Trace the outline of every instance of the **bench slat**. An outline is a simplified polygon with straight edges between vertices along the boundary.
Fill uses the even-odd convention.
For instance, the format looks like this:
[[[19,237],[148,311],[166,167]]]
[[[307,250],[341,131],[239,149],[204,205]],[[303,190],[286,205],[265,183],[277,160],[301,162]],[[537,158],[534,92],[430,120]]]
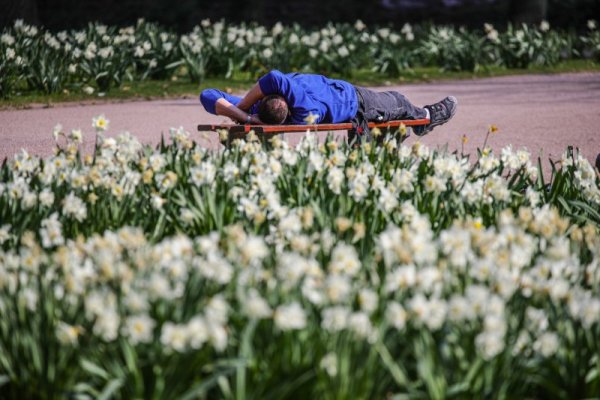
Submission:
[[[259,125],[217,124],[202,124],[198,125],[198,131],[215,131],[224,129],[233,134],[248,133],[252,130],[258,134],[276,134],[290,132],[304,132],[309,129],[312,131],[323,131],[346,130],[352,129],[352,123],[339,123],[335,124],[294,125]],[[396,120],[380,123],[371,122],[368,124],[371,129],[376,127],[381,129],[398,127],[402,124],[409,126],[427,125],[431,121],[428,119],[418,119],[416,120]]]

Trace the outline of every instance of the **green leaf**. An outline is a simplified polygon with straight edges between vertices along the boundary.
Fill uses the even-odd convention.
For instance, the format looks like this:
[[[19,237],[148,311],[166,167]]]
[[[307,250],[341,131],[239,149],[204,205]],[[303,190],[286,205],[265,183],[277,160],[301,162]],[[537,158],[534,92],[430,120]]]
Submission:
[[[558,204],[559,202],[568,214],[572,214],[572,212],[571,208],[566,200],[562,196],[558,196],[557,198]]]
[[[165,69],[172,69],[177,67],[185,63],[184,62],[183,60],[179,60],[174,62],[173,62],[165,66]]]
[[[132,346],[125,340],[121,340],[121,347],[126,363],[128,370],[131,374],[137,374],[138,370],[135,352]]]
[[[90,361],[85,359],[82,359],[80,363],[82,368],[87,372],[91,374],[99,377],[103,379],[104,380],[108,380],[109,378],[109,374],[104,369]]]
[[[181,395],[180,400],[190,400],[199,398],[205,396],[209,390],[213,389],[218,383],[219,379],[223,379],[228,376],[233,374],[235,370],[234,368],[230,368],[219,372],[214,374],[209,378],[194,386],[186,392]]]
[[[478,357],[474,364],[472,365],[467,374],[465,378],[465,383],[470,387],[472,387],[475,379],[479,374],[480,371],[484,365],[484,361],[480,358]]]
[[[99,392],[92,386],[88,383],[80,382],[81,383],[77,383],[74,387],[74,391],[78,394],[75,395],[87,399],[92,398],[96,398],[99,396]]]
[[[220,375],[222,376],[218,376],[217,381],[219,388],[220,388],[224,398],[228,399],[232,399],[233,398],[233,394],[229,382],[225,377],[226,376]]]
[[[107,384],[104,389],[100,394],[97,399],[98,400],[107,400],[111,398],[116,392],[116,391],[120,389],[123,384],[124,383],[122,379],[114,379],[107,383]]]
[[[448,397],[452,397],[465,394],[469,392],[469,386],[467,382],[460,382],[449,387],[446,393],[447,398]]]
[[[375,344],[375,349],[380,356],[384,364],[388,370],[391,374],[393,378],[399,386],[407,388],[410,384],[405,372],[401,368],[394,360],[392,356],[387,348],[382,341]]]
[[[587,203],[578,200],[574,200],[569,202],[571,206],[578,207],[589,214],[590,216],[594,218],[597,223],[600,223],[600,213]]]
[[[252,338],[255,330],[258,324],[258,320],[254,319],[249,321],[242,335],[242,340],[239,352],[240,352],[240,358],[246,362],[238,366],[236,372],[236,398],[239,400],[244,400],[247,389],[246,386],[246,368],[248,362],[252,356]]]

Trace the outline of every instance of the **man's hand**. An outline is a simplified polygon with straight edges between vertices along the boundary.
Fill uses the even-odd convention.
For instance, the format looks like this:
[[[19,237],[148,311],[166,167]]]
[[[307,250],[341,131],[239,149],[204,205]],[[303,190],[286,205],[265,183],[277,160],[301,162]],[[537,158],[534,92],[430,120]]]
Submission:
[[[215,104],[215,110],[217,115],[224,115],[241,124],[264,124],[260,120],[257,115],[248,114],[248,110],[252,107],[251,106],[264,97],[264,96],[258,83],[253,86],[253,87],[237,105],[237,106],[231,103],[225,98],[219,98]]]
[[[233,118],[234,122],[241,125],[247,124],[250,125],[262,125],[264,124],[259,118],[257,114],[248,114],[245,120],[241,121],[242,120],[237,120]]]
[[[250,114],[249,116],[249,120],[248,124],[257,125],[263,125],[263,123],[259,118],[257,114]]]
[[[231,103],[224,98],[221,98],[216,101],[215,106],[216,114],[226,116],[230,118],[234,121],[241,124],[262,124],[258,116],[249,114],[245,111],[242,110]]]

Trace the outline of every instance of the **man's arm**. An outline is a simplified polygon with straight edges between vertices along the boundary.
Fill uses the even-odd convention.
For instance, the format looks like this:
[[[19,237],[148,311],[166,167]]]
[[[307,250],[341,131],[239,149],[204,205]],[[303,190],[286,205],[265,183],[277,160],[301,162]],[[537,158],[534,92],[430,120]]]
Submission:
[[[205,89],[200,96],[200,100],[205,109],[211,114],[227,116],[237,122],[242,123],[246,123],[261,124],[260,120],[255,116],[251,116],[248,119],[248,113],[245,111],[238,108],[237,105],[243,100],[240,98],[229,94],[216,89]]]
[[[260,86],[257,82],[250,90],[241,100],[237,105],[240,110],[247,111],[256,103],[260,100],[266,96],[262,91]]]
[[[256,115],[248,114],[248,110],[265,96],[260,83],[266,80],[271,81],[273,73],[268,73],[261,78],[250,90],[243,98],[239,98],[214,89],[208,89],[202,92],[201,97],[201,101],[207,111],[217,115],[224,115],[240,123],[244,123],[263,124]]]
[[[216,101],[215,105],[216,115],[222,115],[228,117],[237,122],[241,123],[262,124],[262,123],[256,115],[249,114],[245,111],[234,105],[224,98],[220,98]]]

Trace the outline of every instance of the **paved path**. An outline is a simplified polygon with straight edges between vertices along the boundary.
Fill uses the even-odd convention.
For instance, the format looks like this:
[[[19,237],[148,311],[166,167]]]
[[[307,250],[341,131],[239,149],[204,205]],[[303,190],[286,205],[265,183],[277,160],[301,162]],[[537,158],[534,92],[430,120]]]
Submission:
[[[422,138],[421,142],[431,147],[448,145],[449,149],[460,149],[463,133],[470,139],[464,150],[471,152],[482,145],[489,124],[496,124],[500,130],[487,142],[498,152],[504,145],[511,144],[516,148],[525,146],[536,156],[558,158],[568,145],[578,146],[589,160],[594,160],[600,149],[600,73],[580,73],[576,74],[514,76],[473,80],[397,86],[387,88],[401,91],[416,105],[432,103],[449,94],[456,96],[459,101],[458,112],[452,121]],[[92,117],[103,114],[110,120],[110,134],[129,131],[145,143],[157,144],[162,133],[167,135],[169,127],[183,126],[202,144],[216,148],[218,144],[215,134],[204,138],[194,130],[197,123],[225,122],[224,118],[207,114],[196,99],[157,100],[91,105],[58,105],[52,108],[0,111],[0,159],[11,156],[23,147],[33,154],[46,155],[51,153],[53,142],[51,131],[58,122],[66,129],[79,128],[84,129],[86,150],[93,146],[94,136],[91,126]],[[288,133],[286,139],[293,144],[298,140]],[[410,144],[417,140],[413,135],[405,142]]]

